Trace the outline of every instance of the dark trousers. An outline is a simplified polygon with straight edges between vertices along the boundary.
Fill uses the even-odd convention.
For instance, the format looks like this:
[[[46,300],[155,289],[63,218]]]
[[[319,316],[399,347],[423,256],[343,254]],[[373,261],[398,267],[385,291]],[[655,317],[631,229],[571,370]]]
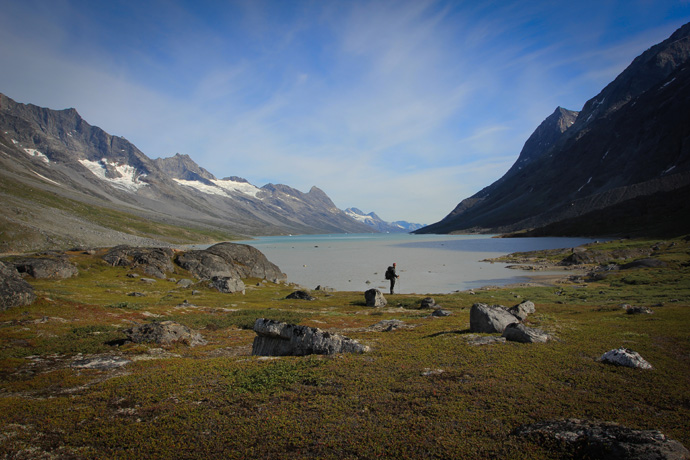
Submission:
[[[395,278],[391,278],[393,279],[390,279],[390,294],[393,294],[394,292]]]

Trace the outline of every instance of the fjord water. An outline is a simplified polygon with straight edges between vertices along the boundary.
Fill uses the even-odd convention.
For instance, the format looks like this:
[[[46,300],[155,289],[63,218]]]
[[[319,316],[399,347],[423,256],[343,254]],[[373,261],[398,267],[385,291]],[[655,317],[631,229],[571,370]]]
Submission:
[[[493,238],[489,235],[423,235],[401,234],[333,234],[266,237],[238,242],[256,247],[272,262],[288,275],[288,281],[313,289],[319,285],[331,287],[341,291],[363,291],[373,287],[388,293],[388,282],[384,278],[385,269],[395,261],[400,278],[396,285],[396,293],[439,294],[491,285],[504,285],[528,280],[524,272],[506,268],[506,264],[481,262],[481,260],[515,252],[574,247],[594,240],[583,238]]]

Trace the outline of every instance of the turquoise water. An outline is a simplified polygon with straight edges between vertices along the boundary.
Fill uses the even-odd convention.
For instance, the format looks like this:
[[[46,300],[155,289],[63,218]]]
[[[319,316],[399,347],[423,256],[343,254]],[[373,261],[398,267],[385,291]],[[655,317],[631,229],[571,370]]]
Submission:
[[[332,235],[307,235],[272,237],[265,237],[239,242],[253,246],[263,252],[270,261],[278,265],[288,276],[288,280],[308,288],[313,289],[319,285],[347,291],[363,291],[373,287],[388,293],[388,283],[384,278],[385,269],[395,261],[400,277],[395,287],[397,293],[437,294],[446,293],[489,285],[503,285],[525,281],[525,272],[505,268],[505,264],[480,262],[480,260],[515,252],[545,249],[574,247],[594,240],[581,238],[493,238],[487,235],[422,235],[400,234],[336,234]]]

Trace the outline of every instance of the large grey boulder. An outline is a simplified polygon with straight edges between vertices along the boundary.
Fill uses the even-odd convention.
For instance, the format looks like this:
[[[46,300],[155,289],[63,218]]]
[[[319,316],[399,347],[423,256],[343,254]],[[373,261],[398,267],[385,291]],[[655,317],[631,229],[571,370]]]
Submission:
[[[508,312],[512,314],[517,317],[520,321],[524,321],[528,316],[536,311],[534,303],[528,300],[520,303],[508,309]]]
[[[240,244],[225,242],[210,246],[205,252],[217,255],[232,265],[239,273],[241,278],[258,278],[265,279],[277,282],[287,280],[287,275],[281,272],[278,266],[272,263],[257,249],[251,246]]]
[[[12,307],[30,305],[36,298],[33,288],[30,284],[23,279],[13,267],[9,267],[0,261],[0,311],[6,310]]]
[[[313,354],[330,355],[338,353],[361,353],[369,351],[369,347],[362,345],[356,341],[340,335],[331,333],[315,328],[291,324],[263,318],[258,318],[255,323],[253,328],[257,335],[254,340],[252,350],[252,355],[267,356],[301,356]]]
[[[36,279],[66,279],[78,275],[78,269],[64,257],[25,257],[27,258],[15,259],[12,263],[18,273],[28,275]]]
[[[591,421],[571,418],[571,419],[548,420],[521,426],[513,431],[511,435],[523,437],[541,445],[554,453],[560,451],[563,455],[557,458],[585,458],[615,460],[678,460],[690,458],[690,451],[679,442],[668,438],[658,430],[635,430],[610,422]]]
[[[125,331],[128,337],[132,342],[139,343],[153,343],[161,345],[171,345],[177,343],[181,343],[192,347],[198,345],[204,345],[208,342],[197,332],[192,330],[186,326],[172,321],[164,321],[160,322],[156,322],[139,325]]]
[[[240,279],[241,276],[239,272],[234,266],[218,255],[202,250],[192,250],[178,255],[175,260],[178,265],[191,273],[199,279],[211,279],[215,277],[224,278],[233,278]]]
[[[600,362],[611,364],[628,367],[644,369],[653,369],[652,365],[648,362],[637,352],[624,348],[610,350],[600,357]]]
[[[112,248],[103,256],[103,260],[113,266],[121,266],[135,268],[141,270],[146,274],[161,279],[166,279],[166,273],[174,271],[174,267],[172,260],[174,253],[171,248],[150,248],[132,247],[125,245],[121,245]]]
[[[380,290],[374,288],[367,290],[364,294],[365,296],[366,306],[371,307],[383,307],[387,305],[387,301],[383,295]]]
[[[217,289],[220,293],[228,293],[245,292],[245,285],[243,281],[238,278],[224,277],[213,277],[209,284],[209,287]]]
[[[286,299],[290,299],[303,300],[311,301],[316,300],[316,298],[310,295],[307,291],[302,290],[298,290],[293,292],[286,296]]]
[[[491,333],[502,333],[508,325],[519,321],[519,319],[508,311],[505,307],[498,305],[489,305],[481,303],[475,303],[470,310],[470,329],[472,332]]]
[[[528,327],[521,323],[512,323],[505,328],[502,335],[506,340],[523,343],[545,343],[553,338],[539,329]]]

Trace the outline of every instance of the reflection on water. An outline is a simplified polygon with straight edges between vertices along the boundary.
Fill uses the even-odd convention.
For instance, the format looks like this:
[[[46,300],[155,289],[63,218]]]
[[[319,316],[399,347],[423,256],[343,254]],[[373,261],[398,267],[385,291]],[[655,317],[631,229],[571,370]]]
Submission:
[[[383,277],[387,266],[396,261],[400,278],[396,286],[396,292],[426,294],[445,293],[490,285],[503,285],[525,280],[525,273],[505,268],[505,264],[480,262],[480,260],[515,252],[545,249],[575,247],[593,240],[580,238],[493,238],[487,235],[421,235],[399,234],[337,234],[333,235],[308,235],[273,237],[264,237],[241,242],[255,247],[264,253],[270,261],[278,265],[288,276],[288,280],[312,289],[319,285],[332,287],[338,290],[363,291],[373,287],[388,293],[388,283]]]

